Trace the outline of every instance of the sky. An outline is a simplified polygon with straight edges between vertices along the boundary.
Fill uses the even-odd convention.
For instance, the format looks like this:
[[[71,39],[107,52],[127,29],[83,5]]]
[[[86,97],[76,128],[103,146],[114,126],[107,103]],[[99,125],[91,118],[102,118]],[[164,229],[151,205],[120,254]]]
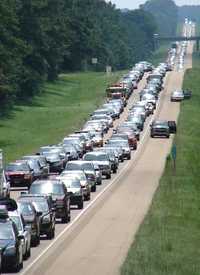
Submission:
[[[109,0],[114,4],[116,4],[116,7],[119,8],[123,8],[134,9],[138,8],[140,4],[142,4],[146,2],[146,0]],[[200,0],[175,0],[176,4],[179,5],[200,5]]]

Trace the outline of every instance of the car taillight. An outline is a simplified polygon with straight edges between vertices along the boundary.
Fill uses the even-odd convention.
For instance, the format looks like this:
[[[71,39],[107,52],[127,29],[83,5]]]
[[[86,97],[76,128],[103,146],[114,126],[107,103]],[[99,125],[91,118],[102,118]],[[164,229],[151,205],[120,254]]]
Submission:
[[[25,174],[24,177],[24,179],[30,179],[31,177],[31,175],[29,174]]]

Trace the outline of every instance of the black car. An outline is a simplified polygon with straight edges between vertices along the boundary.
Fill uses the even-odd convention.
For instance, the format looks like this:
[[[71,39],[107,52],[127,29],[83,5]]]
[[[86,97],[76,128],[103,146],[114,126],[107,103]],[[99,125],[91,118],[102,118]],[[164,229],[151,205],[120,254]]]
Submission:
[[[59,154],[59,153],[52,151],[48,151],[46,152],[46,151],[41,154],[45,156],[50,168],[49,167],[50,171],[50,172],[54,173],[58,173],[62,172],[64,168],[64,164],[62,159]]]
[[[20,200],[22,201],[26,201],[31,202],[34,206],[37,212],[41,214],[40,219],[40,235],[46,235],[48,239],[50,239],[54,238],[55,234],[55,210],[52,199],[50,196],[40,195],[27,194],[23,194],[20,196]]]
[[[152,138],[157,136],[158,137],[164,137],[169,138],[170,134],[170,129],[168,123],[168,121],[164,121],[156,120],[155,122],[154,120],[150,126],[150,135]]]
[[[22,241],[23,237],[19,235],[19,233],[15,224],[8,216],[8,212],[5,206],[1,206],[0,209],[0,247],[2,255],[2,268],[5,269],[10,269],[14,271],[14,272],[18,272],[23,266],[23,248]]]
[[[31,202],[25,201],[18,199],[17,203],[19,212],[21,213],[27,225],[29,225],[31,230],[31,243],[34,247],[35,246],[39,245],[40,241],[40,217],[42,214],[41,212],[37,212],[35,208]]]
[[[63,223],[64,222],[69,222],[71,217],[70,212],[70,197],[69,195],[66,187],[61,181],[57,180],[38,180],[34,182],[33,182],[29,190],[29,193],[34,195],[37,194],[46,195],[50,195],[52,198],[56,212],[56,218],[61,218]]]
[[[183,90],[184,99],[190,99],[192,95],[192,91],[185,89],[187,90]]]
[[[27,156],[23,156],[23,159],[28,160],[37,160],[39,162],[41,173],[41,177],[43,178],[47,178],[49,174],[49,165],[47,161],[45,156],[39,155],[29,155]]]

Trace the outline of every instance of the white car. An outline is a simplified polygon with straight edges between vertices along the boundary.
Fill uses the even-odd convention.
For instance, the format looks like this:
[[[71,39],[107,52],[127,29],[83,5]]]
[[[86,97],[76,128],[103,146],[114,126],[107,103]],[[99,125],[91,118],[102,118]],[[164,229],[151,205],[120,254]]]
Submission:
[[[171,96],[171,100],[172,102],[175,101],[182,101],[184,99],[184,95],[182,90],[177,90],[173,92],[172,92]]]

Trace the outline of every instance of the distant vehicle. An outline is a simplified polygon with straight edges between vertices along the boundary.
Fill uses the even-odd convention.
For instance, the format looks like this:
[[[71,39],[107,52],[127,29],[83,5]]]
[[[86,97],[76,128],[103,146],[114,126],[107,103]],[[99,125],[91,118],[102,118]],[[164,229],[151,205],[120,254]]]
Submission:
[[[78,209],[82,209],[84,205],[84,196],[83,191],[82,189],[80,180],[77,178],[71,178],[67,177],[67,178],[64,177],[63,176],[62,181],[66,187],[70,196],[70,204],[73,205],[77,205],[78,207]]]
[[[183,90],[184,98],[185,99],[190,99],[192,95],[192,91],[185,89],[187,90]]]
[[[2,267],[4,268],[11,269],[15,272],[18,272],[23,266],[23,241],[24,237],[23,236],[19,234],[16,224],[10,219],[9,220],[8,212],[5,206],[1,206],[0,209],[0,247],[2,255]]]
[[[172,91],[171,98],[171,102],[180,101],[182,101],[184,98],[184,94],[182,90],[178,90],[173,92]]]
[[[163,137],[163,136],[167,138],[169,138],[170,134],[170,129],[167,121],[156,120],[158,121],[153,121],[153,122],[150,127],[151,127],[150,135],[152,138],[156,136],[159,137]]]

